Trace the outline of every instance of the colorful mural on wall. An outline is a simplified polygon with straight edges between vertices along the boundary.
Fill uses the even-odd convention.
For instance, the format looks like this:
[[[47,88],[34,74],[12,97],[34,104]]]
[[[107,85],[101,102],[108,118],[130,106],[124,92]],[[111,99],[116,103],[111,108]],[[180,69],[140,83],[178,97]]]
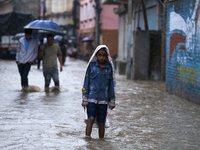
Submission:
[[[173,86],[172,90],[179,90],[180,85],[184,87],[181,88],[186,88],[190,89],[194,91],[194,88],[200,90],[200,60],[200,9],[199,4],[200,6],[200,0],[181,0],[170,3],[167,11],[167,15],[166,48],[166,82],[169,88]]]
[[[196,0],[195,3],[190,2],[186,0],[182,2],[182,10],[179,8],[174,8],[177,6],[173,5],[172,10],[168,13],[170,14],[169,21],[169,27],[167,32],[169,33],[169,41],[167,42],[169,45],[168,62],[169,67],[171,65],[183,66],[187,68],[194,67],[194,63],[198,63],[198,58],[195,52],[195,48],[197,48],[196,42],[198,37],[197,32],[196,34],[197,28],[196,30],[198,23],[200,27],[200,25],[198,22],[198,13],[197,9],[198,9],[199,0]],[[185,9],[188,9],[190,11],[186,12]],[[186,5],[183,3],[188,3]],[[177,7],[181,7],[180,5]],[[188,8],[188,4],[189,6],[189,8]]]

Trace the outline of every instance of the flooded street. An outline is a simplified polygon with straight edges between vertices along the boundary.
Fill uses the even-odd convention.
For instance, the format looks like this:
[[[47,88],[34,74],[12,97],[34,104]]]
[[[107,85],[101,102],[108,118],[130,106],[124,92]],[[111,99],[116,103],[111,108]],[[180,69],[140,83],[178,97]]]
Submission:
[[[34,150],[38,149],[53,150],[64,150],[68,149],[83,150],[100,150],[104,149],[109,150],[127,150],[131,149],[140,150],[160,149],[169,150],[200,150],[200,106],[189,102],[183,99],[168,94],[165,90],[165,82],[139,81],[134,81],[126,80],[125,76],[116,75],[116,108],[111,113],[111,127],[106,129],[105,135],[105,139],[101,140],[98,139],[98,130],[93,128],[92,139],[88,140],[83,138],[85,135],[84,111],[81,105],[81,91],[86,63],[80,60],[74,61],[67,59],[63,70],[60,74],[61,93],[44,93],[44,79],[42,69],[38,70],[36,65],[33,65],[29,74],[29,85],[37,86],[42,90],[39,92],[21,92],[20,78],[15,61],[8,61],[0,60],[0,104],[0,150]],[[50,86],[54,86],[53,81]]]

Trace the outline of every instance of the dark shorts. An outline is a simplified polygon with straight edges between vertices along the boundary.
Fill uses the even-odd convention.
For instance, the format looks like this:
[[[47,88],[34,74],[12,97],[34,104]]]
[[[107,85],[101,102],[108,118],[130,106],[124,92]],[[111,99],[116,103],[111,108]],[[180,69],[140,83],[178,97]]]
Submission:
[[[51,81],[51,77],[53,79],[55,86],[59,86],[59,80],[58,69],[56,68],[47,68],[49,69],[45,69],[43,72],[43,73],[45,80],[45,87],[49,87]]]
[[[97,115],[97,122],[100,123],[105,123],[107,112],[107,105],[105,104],[97,104],[89,102],[87,106],[87,110],[88,118],[93,117],[95,118]]]

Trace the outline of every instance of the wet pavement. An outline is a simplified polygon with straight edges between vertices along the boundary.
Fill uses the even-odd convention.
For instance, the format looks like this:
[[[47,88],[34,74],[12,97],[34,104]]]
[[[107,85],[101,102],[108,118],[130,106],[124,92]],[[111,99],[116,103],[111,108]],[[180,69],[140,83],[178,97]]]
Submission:
[[[10,61],[0,60],[0,113],[0,150],[33,150],[37,149],[54,150],[64,150],[68,149],[83,150],[100,150],[104,149],[109,150],[127,150],[131,149],[142,150],[156,149],[161,150],[189,150],[200,150],[200,106],[169,94],[165,90],[165,82],[139,81],[134,81],[126,80],[125,76],[116,75],[117,84],[116,91],[116,108],[111,113],[111,127],[106,129],[105,138],[102,140],[98,139],[98,130],[93,128],[92,139],[88,140],[83,138],[85,134],[84,111],[81,105],[81,91],[86,63],[80,60],[74,61],[67,59],[66,64],[60,74],[61,93],[44,93],[44,80],[42,70],[38,70],[36,65],[33,65],[29,74],[29,85],[37,86],[42,90],[39,92],[21,92],[20,78],[15,61]],[[54,86],[52,81],[51,86]]]

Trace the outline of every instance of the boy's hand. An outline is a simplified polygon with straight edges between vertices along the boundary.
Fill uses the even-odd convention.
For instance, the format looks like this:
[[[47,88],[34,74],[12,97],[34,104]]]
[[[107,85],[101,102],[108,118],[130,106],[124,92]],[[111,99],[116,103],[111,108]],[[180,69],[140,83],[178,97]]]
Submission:
[[[109,106],[110,110],[114,109],[116,107],[114,106]]]

